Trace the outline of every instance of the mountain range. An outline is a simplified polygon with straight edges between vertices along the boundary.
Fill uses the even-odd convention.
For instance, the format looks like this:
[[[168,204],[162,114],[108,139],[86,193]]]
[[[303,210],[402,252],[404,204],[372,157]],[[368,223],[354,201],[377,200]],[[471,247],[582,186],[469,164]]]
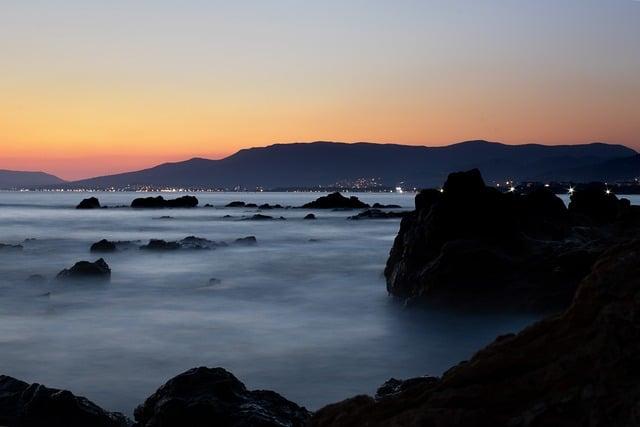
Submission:
[[[580,181],[626,179],[635,177],[640,168],[640,154],[626,146],[601,143],[550,146],[537,144],[511,145],[485,141],[469,141],[441,147],[410,146],[393,144],[320,142],[277,144],[265,147],[244,149],[228,157],[218,160],[199,158],[178,162],[162,164],[148,169],[93,178],[62,184],[62,180],[32,184],[37,186],[60,185],[70,188],[101,188],[135,186],[203,187],[225,189],[239,188],[252,190],[258,187],[266,189],[332,186],[339,182],[353,182],[362,178],[373,179],[386,186],[428,187],[441,185],[449,172],[478,167],[488,182],[536,180]],[[0,174],[0,187],[6,187],[6,183]]]
[[[0,189],[25,188],[33,188],[57,185],[63,184],[67,182],[49,173],[39,172],[17,171],[5,170],[0,170]]]

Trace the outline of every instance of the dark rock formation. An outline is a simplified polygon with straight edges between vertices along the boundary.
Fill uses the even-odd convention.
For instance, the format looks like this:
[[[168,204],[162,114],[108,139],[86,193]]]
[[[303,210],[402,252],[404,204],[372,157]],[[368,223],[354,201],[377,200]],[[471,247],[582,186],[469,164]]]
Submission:
[[[0,251],[21,251],[25,248],[21,245],[16,245],[0,243]]]
[[[631,205],[627,199],[619,199],[607,189],[606,185],[601,183],[592,183],[577,188],[571,196],[569,207],[569,211],[574,214],[582,216],[596,224],[610,223],[626,213]]]
[[[84,261],[78,262],[68,269],[63,270],[57,274],[56,279],[60,280],[79,279],[87,279],[107,281],[111,278],[111,270],[107,263],[101,258],[94,262]]]
[[[315,215],[312,213],[307,214],[304,218],[306,220],[313,220],[317,219]]]
[[[156,197],[136,198],[131,204],[131,208],[193,208],[197,206],[199,202],[195,196],[183,196],[175,199],[165,200],[161,195]]]
[[[241,201],[235,201],[228,203],[225,207],[235,208],[236,207],[245,207],[245,202]]]
[[[91,198],[86,198],[81,201],[76,207],[76,209],[97,209],[101,207],[99,200],[95,197],[89,197]]]
[[[68,391],[48,388],[39,384],[29,384],[8,376],[0,375],[0,425],[14,427],[125,427],[131,424],[122,414],[105,411],[90,401],[83,397],[76,396]]]
[[[255,214],[249,218],[245,218],[245,220],[257,221],[274,220],[285,220],[287,219],[281,216],[277,218],[276,218],[272,216],[260,214]]]
[[[249,208],[257,208],[258,206],[257,204],[253,203],[248,203],[247,205],[246,203],[244,207]]]
[[[234,243],[238,245],[243,245],[248,246],[257,244],[257,240],[255,236],[246,236],[246,237],[235,239]]]
[[[140,247],[141,250],[160,251],[171,251],[180,249],[180,245],[178,242],[172,241],[167,242],[167,241],[159,239],[151,239],[148,244]]]
[[[276,209],[281,209],[285,208],[283,206],[279,204],[271,205],[267,203],[266,204],[262,204],[258,206],[258,208],[263,210]]]
[[[372,208],[377,209],[398,209],[402,207],[400,205],[392,204],[386,205],[375,202],[372,206]]]
[[[388,291],[392,294],[406,299],[440,303],[449,306],[546,310],[567,307],[578,283],[588,272],[592,264],[605,248],[620,238],[625,238],[628,230],[637,229],[640,224],[640,214],[627,215],[628,224],[616,232],[615,224],[598,228],[580,226],[573,212],[580,210],[575,205],[568,211],[562,201],[543,187],[526,194],[504,193],[485,186],[478,170],[450,174],[442,190],[424,190],[415,197],[416,211],[407,214],[402,221],[385,269]],[[575,190],[574,199],[582,200],[581,191]],[[593,212],[593,207],[586,210]]]
[[[453,427],[498,426],[634,426],[640,423],[638,404],[640,399],[640,261],[640,240],[616,246],[605,253],[595,264],[591,272],[582,282],[570,308],[561,315],[549,317],[517,333],[500,337],[469,360],[447,371],[440,379],[424,378],[388,383],[379,390],[377,399],[366,396],[358,396],[326,407],[315,413],[311,425],[319,427],[374,426],[449,426]]]
[[[105,239],[103,239],[91,245],[90,250],[90,252],[95,253],[104,253],[115,252],[117,248],[116,247],[115,243],[109,241]]]
[[[221,368],[212,368],[201,367],[192,369],[177,376],[168,381],[135,410],[135,418],[139,427],[204,426],[249,427],[304,427],[308,421],[310,414],[307,410],[287,400],[275,392],[263,390],[249,391],[240,381],[227,371]]]
[[[386,219],[403,218],[406,214],[406,212],[387,212],[377,209],[369,209],[352,216],[348,217],[348,219],[356,220],[367,219]]]
[[[188,236],[178,242],[181,249],[200,250],[207,250],[214,249],[220,246],[226,246],[226,243],[222,242],[218,242],[212,241],[207,239],[194,236]]]
[[[353,196],[347,198],[338,192],[334,192],[326,196],[321,197],[312,202],[303,205],[302,208],[311,209],[360,209],[369,208],[369,205],[360,201],[357,197]]]

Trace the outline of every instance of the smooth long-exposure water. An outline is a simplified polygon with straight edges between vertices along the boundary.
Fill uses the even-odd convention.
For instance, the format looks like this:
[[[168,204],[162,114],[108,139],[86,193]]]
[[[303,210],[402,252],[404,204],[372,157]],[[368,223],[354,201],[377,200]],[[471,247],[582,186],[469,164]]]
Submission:
[[[153,195],[134,193],[28,193],[0,192],[0,243],[23,245],[24,250],[0,249],[0,373],[82,394],[105,408],[131,414],[134,407],[169,378],[195,366],[221,366],[233,372],[250,388],[269,388],[311,409],[360,393],[371,393],[390,376],[401,378],[427,374],[438,375],[452,365],[468,357],[499,334],[517,331],[533,319],[526,316],[478,315],[470,316],[405,307],[387,295],[382,272],[400,220],[346,220],[354,212],[293,209],[271,210],[263,214],[286,217],[286,221],[244,221],[240,217],[253,215],[257,209],[220,208],[232,200],[299,206],[321,195],[316,193],[197,193],[201,206],[210,202],[215,208],[151,210],[116,209],[74,210],[74,206],[84,197],[95,196],[106,206],[128,205],[135,197]],[[102,239],[137,241],[130,249],[103,256],[113,271],[109,283],[62,283],[54,280],[56,273],[80,260],[95,260],[101,256],[89,253],[90,244]],[[155,253],[136,248],[153,237],[173,241],[191,235],[230,243],[236,238],[255,235],[259,244],[249,247],[233,245],[213,250]],[[413,194],[366,194],[357,194],[364,201],[413,207]],[[46,276],[45,283],[33,283],[26,280],[32,273]],[[302,218],[311,211],[319,218],[313,222]],[[209,285],[209,278],[219,278],[221,283]]]

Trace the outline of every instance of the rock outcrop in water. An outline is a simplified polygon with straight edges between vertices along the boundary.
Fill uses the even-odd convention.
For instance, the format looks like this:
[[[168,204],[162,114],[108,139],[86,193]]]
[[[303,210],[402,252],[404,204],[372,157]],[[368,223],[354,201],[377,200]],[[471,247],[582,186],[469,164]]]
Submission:
[[[563,314],[545,319],[525,329],[518,334],[500,337],[469,360],[447,371],[440,379],[424,378],[387,383],[380,391],[377,399],[366,396],[359,396],[325,407],[316,413],[311,425],[320,427],[329,426],[479,426],[634,426],[640,424],[638,405],[640,401],[640,263],[640,241],[633,241],[611,248],[596,262],[590,274],[583,280],[570,308]]]
[[[21,251],[25,248],[21,245],[17,244],[10,244],[0,243],[0,251]]]
[[[49,388],[39,384],[30,384],[8,376],[0,375],[0,425],[13,427],[126,427],[130,425],[130,421],[120,413],[107,412],[85,398],[77,396],[68,391]]]
[[[307,410],[287,400],[273,391],[262,390],[250,391],[232,374],[221,368],[198,367],[183,373],[168,381],[135,410],[135,418],[139,427],[203,426],[217,425],[231,427],[302,427],[307,424],[310,414]]]
[[[112,242],[105,239],[104,239],[92,244],[90,248],[90,252],[95,253],[108,253],[117,251],[116,244]]]
[[[337,191],[326,196],[321,197],[312,202],[303,205],[302,208],[311,209],[360,209],[369,208],[369,205],[359,200],[356,196],[346,197]]]
[[[62,270],[57,274],[56,279],[60,280],[87,279],[105,281],[109,280],[111,276],[111,270],[107,263],[101,258],[94,262],[84,261],[77,262],[71,268]]]
[[[353,220],[372,219],[386,219],[403,218],[406,214],[406,212],[389,212],[383,211],[379,209],[368,209],[362,212],[361,212],[356,215],[347,218]]]
[[[486,186],[477,170],[450,174],[442,190],[424,190],[415,197],[416,210],[403,219],[385,268],[388,292],[402,298],[465,308],[495,308],[549,310],[567,307],[579,282],[589,271],[596,258],[611,244],[626,238],[629,230],[638,230],[640,223],[638,208],[605,193],[576,190],[572,196],[572,203],[568,210],[561,200],[547,189],[540,188],[526,194],[504,193]],[[585,219],[601,209],[601,200],[616,207],[616,213],[605,218],[610,222],[585,227]]]
[[[223,246],[227,246],[227,244],[223,242],[217,242],[194,236],[189,236],[179,241],[167,241],[159,239],[151,239],[147,245],[143,245],[139,248],[142,250],[157,251],[174,251],[179,249],[186,250],[211,250]]]
[[[89,197],[91,198],[86,198],[81,201],[76,207],[76,209],[96,209],[101,208],[101,206],[99,201],[100,200],[95,197]]]
[[[184,196],[173,199],[165,200],[161,195],[156,197],[136,198],[131,204],[131,208],[193,208],[197,206],[199,202],[195,196]]]

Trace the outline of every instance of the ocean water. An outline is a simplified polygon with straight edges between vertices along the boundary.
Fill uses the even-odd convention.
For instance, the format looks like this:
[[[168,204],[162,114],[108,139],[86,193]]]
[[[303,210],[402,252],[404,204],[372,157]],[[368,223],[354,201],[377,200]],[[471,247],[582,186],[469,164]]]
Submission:
[[[86,211],[73,209],[81,199],[93,195],[106,206],[128,205],[140,193],[26,193],[0,192],[0,243],[23,244],[23,251],[0,250],[0,373],[73,391],[108,409],[131,415],[134,407],[168,379],[194,366],[221,366],[231,371],[251,389],[272,389],[312,410],[359,393],[371,393],[389,377],[403,378],[427,374],[436,375],[467,358],[498,335],[519,330],[534,319],[526,315],[474,315],[409,308],[387,295],[382,271],[400,222],[396,219],[352,221],[346,218],[354,212],[293,209],[271,210],[263,214],[286,217],[286,221],[246,221],[241,218],[255,214],[255,209],[221,207],[232,200],[299,206],[322,195],[317,193],[197,193],[201,206],[209,202],[214,208],[147,210],[116,208]],[[89,252],[90,244],[101,239],[134,241],[132,248],[103,256],[113,271],[110,283],[61,283],[53,280],[58,272],[80,260],[94,260],[100,257]],[[214,250],[153,253],[136,248],[152,238],[175,240],[191,235],[226,242],[253,234],[259,243],[250,247],[232,245]],[[413,207],[413,194],[365,194],[356,194],[367,203],[400,204],[405,210]],[[31,274],[43,274],[47,280],[41,284],[25,281]],[[312,211],[319,219],[305,222],[303,216]],[[220,284],[209,285],[209,278],[219,278]]]

